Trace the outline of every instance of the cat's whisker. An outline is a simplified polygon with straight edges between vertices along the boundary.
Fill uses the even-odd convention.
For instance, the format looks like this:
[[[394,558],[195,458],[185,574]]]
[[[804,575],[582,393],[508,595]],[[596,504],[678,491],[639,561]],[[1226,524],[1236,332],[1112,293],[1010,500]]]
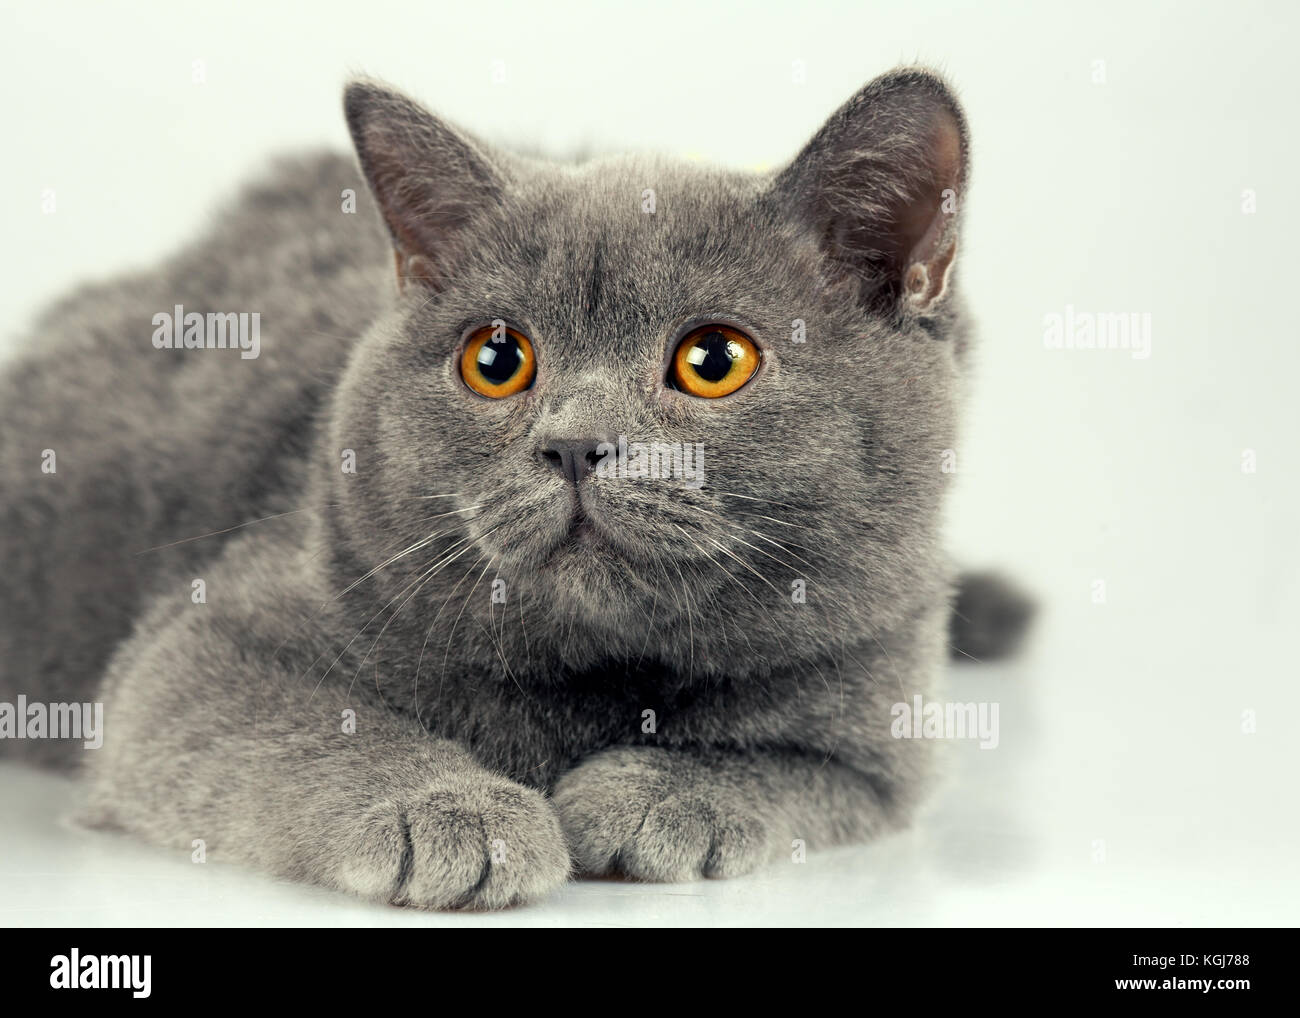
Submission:
[[[433,579],[441,570],[439,563],[435,562],[417,577],[418,584],[389,617],[384,624],[359,664],[349,685],[349,693],[360,671],[381,640],[388,627],[397,616],[425,585]],[[411,589],[409,583],[405,589]],[[375,682],[378,690],[378,681]]]
[[[659,598],[659,589],[657,583],[654,587],[654,599],[652,605],[652,609],[647,627],[646,637],[642,645],[640,653],[632,670],[635,671],[639,670],[649,644],[651,636],[654,631],[654,626]]]
[[[752,591],[718,563],[714,563],[734,582],[751,597],[772,623],[772,634],[787,654],[789,653],[778,632],[779,628],[772,612]],[[785,595],[763,575],[724,546],[709,538],[710,543],[748,570],[776,593],[782,599]],[[676,528],[694,546],[711,561],[715,561],[699,545],[694,542],[684,530],[674,524]],[[820,667],[815,662],[811,663],[830,693],[830,685]]]
[[[715,565],[726,575],[731,578],[748,594],[752,597],[754,597],[753,593],[733,578],[730,573],[712,558],[707,551],[697,544],[690,537],[680,526],[673,524],[673,525],[688,541],[690,543],[709,561]],[[744,637],[752,650],[752,644],[749,640],[748,636],[743,629],[739,629],[743,638]]]
[[[231,526],[147,548],[134,553],[136,555],[141,555],[212,537],[224,535],[258,524],[305,513],[330,510],[344,507],[345,503],[331,503],[320,506],[312,506],[268,515]],[[410,496],[409,499],[422,499],[459,497],[459,493],[442,495],[432,495]],[[398,501],[407,501],[407,497]]]
[[[758,513],[746,512],[742,510],[729,510],[732,514],[752,517],[766,520],[773,523],[794,529],[808,529],[806,525],[793,523],[770,516]]]
[[[315,693],[333,668],[347,651],[355,640],[385,611],[400,597],[405,593],[411,589],[412,585],[419,583],[420,588],[431,579],[447,565],[470,547],[474,547],[474,539],[471,535],[452,545],[453,549],[462,544],[466,545],[461,552],[454,555],[450,555],[451,549],[448,549],[448,555],[444,555],[444,559],[435,562],[428,570],[417,571],[417,576],[400,590],[364,624],[352,638],[348,642],[335,658],[318,683],[312,695],[314,697]],[[412,593],[390,617],[386,622],[375,642],[362,660],[361,665],[364,665],[365,661],[373,650],[375,645],[382,636],[383,632],[414,594],[418,592],[419,586]],[[356,677],[355,673],[352,681],[349,685],[349,694]],[[359,674],[360,666],[358,666],[357,674]],[[425,571],[429,572],[426,577]]]
[[[343,592],[328,598],[322,602],[316,610],[301,620],[277,646],[271,657],[272,662],[278,659],[280,653],[290,640],[306,625],[317,619],[322,612],[341,597]],[[396,541],[389,542],[380,549],[381,553],[405,540],[405,535]],[[323,650],[311,663],[308,667],[308,671],[325,655]],[[438,537],[448,536],[455,532],[454,528],[439,532]]]
[[[789,568],[796,574],[800,571],[794,567],[744,540],[732,533],[733,539],[759,553]],[[833,606],[838,606],[846,620],[852,617],[847,605],[831,593],[829,600]],[[843,709],[843,699],[844,681],[839,661],[832,656],[832,662],[836,668],[841,694],[841,712]],[[847,627],[841,627],[840,637],[841,651],[841,657],[845,655],[844,644],[847,634]],[[765,536],[748,528],[742,528],[761,538]],[[809,564],[805,563],[814,574],[820,575],[820,571],[815,569]]]
[[[450,631],[440,674],[440,690],[445,679],[447,661],[450,654],[451,646],[457,628],[467,606],[479,584],[495,560],[493,555],[485,565],[475,582],[468,591]]]
[[[374,568],[361,577],[354,581],[334,598],[334,601],[345,595],[361,583],[389,565],[425,546],[440,535],[434,534],[419,540]],[[440,514],[430,519],[436,519],[482,508],[482,504]]]
[[[319,507],[308,507],[295,510],[272,514],[222,529],[213,531],[144,549],[135,553],[136,556],[177,546],[210,537],[218,536],[236,531],[257,524],[304,513],[339,508],[342,503],[336,503]]]
[[[784,597],[784,592],[781,591],[764,576],[742,559],[735,555],[732,551],[710,537],[708,541],[725,554],[733,559],[756,576],[762,582],[770,588],[780,597]]]
[[[734,525],[748,533],[775,546],[804,566],[810,578],[821,579],[825,575],[823,570],[804,559],[785,545],[754,529],[732,521],[725,515],[698,507],[703,512],[720,520],[725,524]],[[783,565],[797,575],[803,571],[730,532],[731,537],[741,544]],[[852,618],[851,606],[842,599],[822,591],[822,596],[827,597],[833,606],[839,607],[844,613],[846,618]]]
[[[522,592],[516,591],[516,597],[519,605],[521,626],[521,634],[524,641],[527,662],[529,671],[532,672],[532,663],[531,648],[528,640]]]
[[[417,581],[419,577],[406,585],[362,625],[337,654],[318,681],[307,701],[309,705],[329,674],[356,640],[369,626]],[[308,672],[323,655],[323,653],[308,667]],[[352,688],[350,683],[348,693]]]
[[[429,639],[436,624],[446,606],[469,574],[482,558],[484,553],[480,553],[444,601],[431,621],[426,631],[417,660],[413,686],[413,701],[418,718],[420,718],[420,708],[418,696],[418,687],[423,658],[426,651]],[[499,523],[491,528],[478,539],[483,540],[502,527],[505,523]],[[437,697],[441,697],[442,686],[441,680]],[[476,547],[476,544],[468,544],[461,554],[470,547]]]
[[[825,577],[823,570],[799,556],[788,547],[760,532],[730,519],[730,515],[734,515],[736,511],[731,511],[727,514],[716,512],[701,506],[695,506],[691,509],[718,519],[723,523],[741,527],[741,529],[773,545],[803,564],[806,568],[810,579],[819,579]],[[841,610],[845,620],[853,620],[855,615],[850,606],[846,602],[827,591],[821,590],[817,599],[818,603],[825,602],[825,610],[837,607]],[[863,620],[858,619],[859,624],[863,627],[863,635],[868,639],[876,643],[892,667],[893,663],[887,649],[881,642],[876,632]],[[778,558],[769,554],[732,534],[733,538],[753,550],[770,558],[797,573],[801,571]],[[878,682],[873,672],[854,656],[843,652],[843,656],[849,657],[861,668],[871,681]],[[852,633],[845,627],[841,627],[841,644],[843,647],[844,639]],[[901,682],[897,668],[893,668],[900,685],[900,694],[903,693]],[[772,522],[781,523],[788,526],[794,526],[783,521],[772,519]],[[825,675],[821,676],[825,683]],[[745,515],[759,515],[746,513]]]
[[[333,666],[356,638],[370,626],[373,622],[396,598],[401,596],[409,587],[409,584],[402,588],[394,598],[386,605],[373,615],[357,632],[340,653],[340,654],[330,666],[331,670]],[[451,547],[445,550],[444,554],[461,545],[468,547],[472,547],[473,536],[467,536],[452,544]],[[320,652],[304,671],[302,677],[305,677],[328,652],[329,647]],[[342,596],[342,592],[341,594],[329,600],[322,604],[308,621],[310,621],[320,614],[325,608]],[[453,531],[447,531],[435,536],[447,536]],[[283,646],[287,639],[279,647]],[[277,648],[277,656],[280,648]],[[324,676],[322,676],[321,683],[324,679]],[[320,684],[318,681],[317,690]]]
[[[423,727],[427,728],[422,720],[419,696],[419,681],[423,660],[430,636],[438,620],[446,606],[464,581],[482,559],[484,553],[480,552],[442,604],[427,628],[421,647],[413,680],[412,702],[418,719]],[[435,698],[435,702],[441,699],[442,686],[440,681],[439,690]],[[462,550],[462,554],[475,545],[471,545]]]
[[[852,614],[849,609],[850,607],[847,603],[833,594],[829,594],[825,591],[821,591],[820,596],[827,598],[832,607],[838,607],[844,614],[846,618],[851,618]],[[866,630],[867,637],[875,642],[888,657],[888,651],[880,641],[878,637],[871,627],[864,622],[862,624]],[[749,544],[741,539],[732,535],[737,540],[761,554],[768,554],[754,546]],[[812,577],[819,577],[823,575],[821,571],[811,566],[811,564],[805,563],[812,572]],[[771,540],[756,531],[749,530],[749,528],[743,528],[758,537]],[[867,670],[870,678],[874,681],[874,676]],[[900,680],[900,693],[902,692],[901,679]],[[843,647],[843,634],[840,641]],[[856,662],[865,669],[861,662]],[[768,557],[776,559],[774,556],[768,555]],[[792,556],[802,561],[798,556]],[[791,568],[788,563],[782,563]],[[793,554],[787,550],[787,554]],[[897,676],[897,669],[895,669],[896,674]]]
[[[785,598],[785,593],[778,588],[765,576],[747,563],[733,552],[715,540],[709,537],[708,541],[725,554],[734,560],[754,575],[762,582],[766,585],[780,598]],[[759,601],[760,605],[768,615],[775,625],[775,620],[770,611]],[[750,547],[755,547],[732,534],[732,538]]]
[[[527,699],[532,699],[512,670],[506,657],[502,637],[497,635],[493,619],[493,610],[489,601],[489,628],[486,632],[493,644],[507,676],[512,680],[523,696]],[[495,565],[497,560],[494,556],[485,567],[485,571]],[[504,624],[504,609],[502,623]],[[482,630],[482,626],[479,622],[480,630]]]
[[[690,603],[683,603],[679,597],[679,608],[685,611],[688,624],[690,646],[690,669],[688,673],[688,684],[693,681],[694,655],[693,598],[690,597],[690,592],[684,575],[677,563],[672,563],[681,581],[680,593],[682,598],[688,599]]]
[[[716,491],[716,494],[723,496],[738,498],[751,501],[763,502],[768,504],[777,505],[798,510],[803,507],[797,505],[767,498],[723,491]]]

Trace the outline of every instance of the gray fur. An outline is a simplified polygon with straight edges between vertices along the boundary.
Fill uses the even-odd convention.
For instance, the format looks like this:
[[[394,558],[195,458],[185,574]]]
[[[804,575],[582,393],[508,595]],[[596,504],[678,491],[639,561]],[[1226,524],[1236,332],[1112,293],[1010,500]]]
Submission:
[[[87,819],[187,852],[201,837],[211,858],[249,862],[277,874],[418,907],[496,907],[542,897],[576,869],[666,881],[743,873],[792,851],[862,839],[906,821],[931,769],[927,743],[890,738],[891,704],[936,691],[946,653],[950,575],[940,546],[941,454],[953,446],[967,328],[948,262],[960,218],[937,211],[945,186],[965,197],[967,136],[956,100],[936,76],[909,68],[871,82],[781,174],[758,176],[646,158],[608,158],[565,167],[495,151],[376,84],[352,85],[345,105],[375,204],[372,208],[353,163],[330,154],[287,162],[219,217],[211,233],[159,271],[80,292],[46,315],[0,381],[0,691],[54,699],[105,698],[105,747],[87,754]],[[707,484],[586,478],[585,506],[600,522],[595,543],[570,539],[576,489],[539,455],[549,441],[617,436],[705,444]],[[765,348],[761,374],[735,395],[708,402],[663,387],[666,358],[688,325],[722,318],[742,326]],[[484,400],[458,380],[457,349],[466,328],[501,317],[533,339],[540,365],[534,388],[508,400]],[[180,303],[197,310],[262,311],[262,357],[248,362],[219,351],[155,351],[149,342],[151,314]],[[3,742],[67,764],[67,745]],[[279,513],[293,514],[156,551],[139,552]],[[339,193],[350,186],[362,197],[360,215],[341,214]],[[57,474],[39,473],[44,448],[58,451]],[[190,602],[192,578],[206,580],[208,604]],[[404,285],[393,299],[391,239]],[[340,470],[343,449],[356,452],[357,473]],[[793,320],[806,322],[807,342],[791,343]],[[642,212],[643,189],[656,191],[655,214]],[[792,581],[806,582],[806,603],[791,600]]]

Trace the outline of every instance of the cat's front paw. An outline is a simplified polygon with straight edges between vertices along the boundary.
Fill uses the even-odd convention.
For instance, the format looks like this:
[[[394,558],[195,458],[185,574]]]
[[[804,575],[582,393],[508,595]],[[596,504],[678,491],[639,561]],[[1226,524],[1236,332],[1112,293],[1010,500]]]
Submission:
[[[730,775],[719,775],[705,763],[682,754],[640,747],[607,750],[584,761],[563,777],[555,788],[554,800],[575,864],[583,873],[598,874],[617,872],[641,880],[668,882],[727,877],[747,873],[769,861],[775,853],[774,825],[761,803]]]
[[[367,898],[428,909],[496,909],[538,900],[565,882],[570,872],[569,856],[554,808],[540,793],[492,774],[438,780],[417,793],[378,802],[350,833],[333,881],[337,886]]]

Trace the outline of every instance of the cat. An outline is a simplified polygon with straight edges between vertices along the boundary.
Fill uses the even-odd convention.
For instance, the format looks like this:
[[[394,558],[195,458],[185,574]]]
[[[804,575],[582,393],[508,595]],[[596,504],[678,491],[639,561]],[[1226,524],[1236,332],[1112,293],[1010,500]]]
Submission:
[[[902,67],[863,86],[781,171],[748,173],[637,155],[559,164],[489,146],[378,82],[351,82],[343,100],[357,159],[328,152],[285,159],[214,219],[210,232],[159,268],[78,290],[40,318],[0,379],[0,700],[104,701],[103,747],[90,751],[59,740],[0,740],[0,752],[84,772],[83,822],[380,901],[422,908],[498,908],[542,899],[576,873],[668,882],[744,874],[793,851],[864,840],[908,822],[934,769],[930,742],[890,737],[891,705],[938,694],[950,639],[991,656],[1015,646],[1029,612],[1010,588],[985,578],[950,616],[955,581],[939,527],[972,327],[957,289],[955,257],[968,177],[968,127],[951,87],[929,70]],[[258,349],[211,344],[211,315],[257,314]],[[662,448],[667,469],[629,478],[628,444]],[[693,450],[698,477],[681,476],[682,450]]]

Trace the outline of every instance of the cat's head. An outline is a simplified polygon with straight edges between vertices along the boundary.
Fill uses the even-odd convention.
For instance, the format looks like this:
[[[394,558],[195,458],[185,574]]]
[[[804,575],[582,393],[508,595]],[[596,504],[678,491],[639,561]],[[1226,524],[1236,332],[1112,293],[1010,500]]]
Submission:
[[[354,562],[373,565],[435,533],[385,573],[384,595],[413,593],[418,611],[525,620],[532,653],[548,646],[572,666],[645,653],[674,667],[733,672],[881,631],[942,588],[938,511],[953,439],[958,369],[965,328],[953,290],[958,214],[964,203],[968,145],[962,113],[947,86],[930,72],[906,68],[874,80],[837,111],[794,160],[777,174],[752,174],[637,156],[560,165],[499,153],[386,88],[362,82],[347,88],[345,107],[360,161],[394,245],[399,298],[358,348],[331,421],[334,442],[357,451],[357,475],[334,479],[343,512],[331,517]],[[485,628],[465,623],[466,640]]]

